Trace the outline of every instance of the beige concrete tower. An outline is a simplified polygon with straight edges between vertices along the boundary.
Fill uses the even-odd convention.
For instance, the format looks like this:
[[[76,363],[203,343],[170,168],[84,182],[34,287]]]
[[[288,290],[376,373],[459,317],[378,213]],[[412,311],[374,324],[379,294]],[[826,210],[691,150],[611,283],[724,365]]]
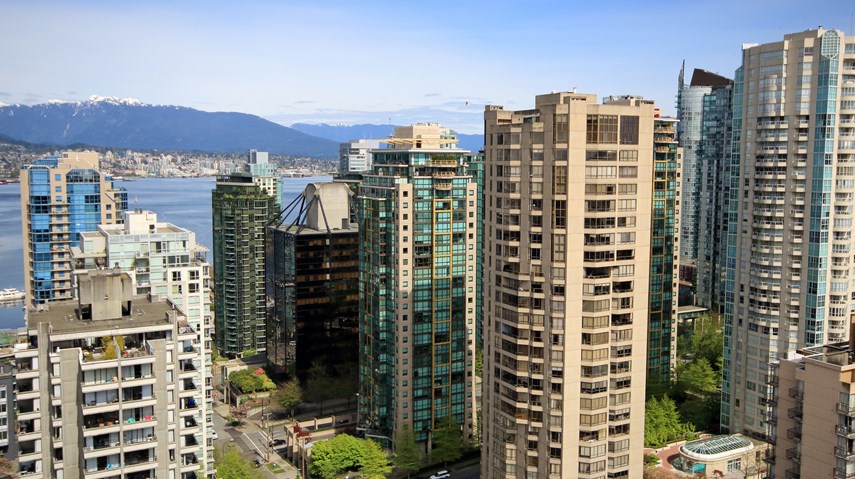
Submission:
[[[537,96],[535,109],[513,112],[489,105],[485,113],[486,208],[484,302],[484,374],[482,478],[634,478],[642,475],[646,346],[651,242],[651,207],[654,148],[654,102],[635,98],[615,98],[598,105],[594,95],[563,92]]]

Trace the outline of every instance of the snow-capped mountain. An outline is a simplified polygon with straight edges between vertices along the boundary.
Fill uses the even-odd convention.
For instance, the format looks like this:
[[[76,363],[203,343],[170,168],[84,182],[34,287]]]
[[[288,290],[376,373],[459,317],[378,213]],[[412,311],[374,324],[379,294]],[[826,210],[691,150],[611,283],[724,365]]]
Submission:
[[[253,148],[271,153],[332,158],[338,156],[338,144],[333,141],[312,136],[249,114],[230,112],[205,112],[186,107],[170,105],[151,105],[132,98],[92,96],[88,100],[73,102],[54,100],[35,105],[0,105],[0,133],[19,140],[40,144],[68,145],[79,143],[96,146],[150,150],[154,149],[217,152],[241,151]]]

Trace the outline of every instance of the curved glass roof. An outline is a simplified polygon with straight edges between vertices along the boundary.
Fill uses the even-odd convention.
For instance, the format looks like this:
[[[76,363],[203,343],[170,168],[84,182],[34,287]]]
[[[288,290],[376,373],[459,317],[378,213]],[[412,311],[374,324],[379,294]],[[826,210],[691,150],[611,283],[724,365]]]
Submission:
[[[739,450],[749,450],[754,448],[753,443],[740,435],[720,435],[709,438],[692,441],[687,443],[681,447],[683,452],[695,456],[710,456],[725,455],[729,453],[733,453]]]

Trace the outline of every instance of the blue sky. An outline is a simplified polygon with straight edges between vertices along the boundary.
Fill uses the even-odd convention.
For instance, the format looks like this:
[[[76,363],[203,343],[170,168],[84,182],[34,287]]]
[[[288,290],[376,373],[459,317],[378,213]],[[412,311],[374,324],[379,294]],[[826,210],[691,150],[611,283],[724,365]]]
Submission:
[[[7,1],[0,5],[0,102],[32,104],[52,99],[83,100],[91,95],[133,97],[148,103],[184,105],[208,111],[237,111],[251,113],[287,125],[298,122],[409,124],[418,121],[438,121],[463,133],[480,133],[484,104],[502,104],[508,109],[530,109],[537,94],[570,89],[600,95],[635,94],[654,99],[666,113],[673,113],[677,75],[683,58],[689,71],[696,66],[730,76],[741,60],[741,44],[778,41],[787,33],[818,27],[838,28],[851,35],[855,3],[851,1],[778,1],[586,2],[534,0],[468,2],[462,1],[330,1],[277,1],[240,2],[164,1],[132,2],[96,1],[60,2]]]

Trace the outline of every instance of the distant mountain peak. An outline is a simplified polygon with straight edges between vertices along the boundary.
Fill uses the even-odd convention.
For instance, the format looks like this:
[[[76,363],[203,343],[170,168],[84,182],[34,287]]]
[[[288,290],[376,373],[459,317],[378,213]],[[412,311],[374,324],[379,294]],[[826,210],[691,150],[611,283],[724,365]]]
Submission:
[[[146,105],[138,99],[132,98],[121,98],[114,96],[105,96],[93,95],[88,98],[88,102],[95,103],[108,103],[117,105],[140,106]]]

